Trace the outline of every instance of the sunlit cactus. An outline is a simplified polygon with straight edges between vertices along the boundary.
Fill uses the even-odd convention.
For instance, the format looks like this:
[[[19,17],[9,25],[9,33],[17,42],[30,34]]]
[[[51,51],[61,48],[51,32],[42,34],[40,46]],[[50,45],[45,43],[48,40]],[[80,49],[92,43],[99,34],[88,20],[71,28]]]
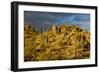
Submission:
[[[35,25],[31,26],[29,24],[25,24],[27,25],[24,25],[24,61],[36,61],[53,60],[63,60],[80,59],[85,59],[90,58],[90,32],[89,32],[86,30],[79,27],[80,26],[70,25],[71,26],[63,24],[59,25],[54,24],[54,25],[47,30],[46,29],[48,28],[44,27],[36,27]]]

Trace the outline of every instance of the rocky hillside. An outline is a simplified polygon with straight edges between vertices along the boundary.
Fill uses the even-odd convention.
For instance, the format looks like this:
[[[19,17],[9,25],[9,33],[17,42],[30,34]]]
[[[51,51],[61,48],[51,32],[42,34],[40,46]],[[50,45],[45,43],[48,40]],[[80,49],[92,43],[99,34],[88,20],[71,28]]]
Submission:
[[[90,33],[87,31],[77,26],[73,25],[69,26],[65,25],[55,25],[46,32],[40,33],[35,30],[35,28],[33,28],[29,25],[28,24],[24,26],[24,61],[37,61],[54,60],[62,60],[79,59],[85,59],[90,58]]]

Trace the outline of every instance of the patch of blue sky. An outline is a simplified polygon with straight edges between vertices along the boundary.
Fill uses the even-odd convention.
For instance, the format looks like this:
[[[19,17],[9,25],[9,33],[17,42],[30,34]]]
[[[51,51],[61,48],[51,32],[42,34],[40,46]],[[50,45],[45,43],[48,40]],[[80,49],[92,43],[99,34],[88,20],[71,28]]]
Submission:
[[[83,14],[73,14],[75,15],[71,15],[67,16],[69,15],[59,18],[61,17],[57,18],[56,19],[56,23],[59,24],[63,24],[64,22],[64,24],[77,25],[84,29],[88,30],[89,32],[90,30],[90,15],[88,14],[89,15],[85,14],[87,15]]]
[[[24,22],[26,22],[36,25],[38,27],[42,27],[42,26],[49,29],[49,27],[53,25],[54,24],[64,24],[62,23],[67,24],[73,25],[72,24],[80,26],[80,27],[89,31],[90,31],[90,14],[76,13],[59,13],[55,12],[57,13],[53,12],[44,12],[30,11],[25,11],[24,14]]]

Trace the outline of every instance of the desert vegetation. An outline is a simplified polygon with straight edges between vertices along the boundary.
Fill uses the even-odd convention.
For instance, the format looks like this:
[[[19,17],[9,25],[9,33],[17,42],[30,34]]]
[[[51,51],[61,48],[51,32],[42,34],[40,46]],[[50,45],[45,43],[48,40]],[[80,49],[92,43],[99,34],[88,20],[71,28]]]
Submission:
[[[90,58],[90,32],[86,31],[88,30],[83,29],[78,26],[74,25],[64,25],[66,24],[58,25],[54,25],[49,29],[47,31],[43,31],[43,28],[39,29],[41,30],[39,32],[35,26],[28,25],[30,24],[25,24],[24,27],[24,59],[25,63],[27,61],[38,61],[55,60],[64,60],[81,59],[85,59]]]

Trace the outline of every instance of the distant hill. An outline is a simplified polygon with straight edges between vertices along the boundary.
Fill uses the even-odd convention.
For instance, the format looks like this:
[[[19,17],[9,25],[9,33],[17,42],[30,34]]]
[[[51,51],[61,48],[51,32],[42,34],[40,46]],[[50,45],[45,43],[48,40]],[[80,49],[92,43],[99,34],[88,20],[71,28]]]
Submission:
[[[80,59],[85,59],[90,58],[90,32],[87,31],[77,26],[73,25],[67,26],[69,25],[53,25],[48,31],[44,32],[37,32],[35,28],[30,26],[30,25],[26,24],[28,25],[25,25],[24,30],[24,48],[25,46],[24,51],[25,49],[24,54],[24,61],[37,61],[54,60],[63,60]]]

